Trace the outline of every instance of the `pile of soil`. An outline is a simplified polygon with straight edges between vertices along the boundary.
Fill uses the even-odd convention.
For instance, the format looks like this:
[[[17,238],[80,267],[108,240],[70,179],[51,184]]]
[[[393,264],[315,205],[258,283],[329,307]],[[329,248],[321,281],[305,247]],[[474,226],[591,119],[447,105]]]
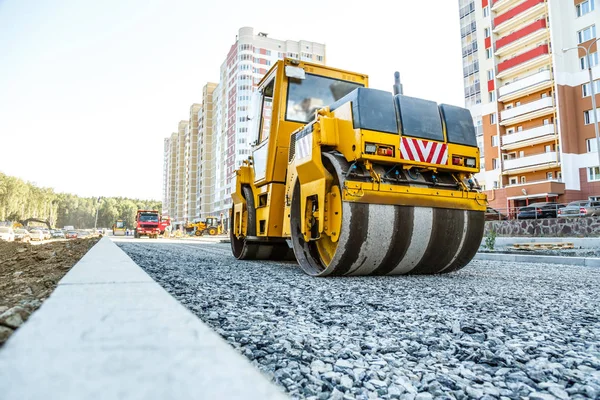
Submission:
[[[0,347],[13,332],[34,312],[56,287],[58,282],[83,256],[99,239],[95,238],[52,242],[40,245],[33,245],[25,243],[0,241]]]

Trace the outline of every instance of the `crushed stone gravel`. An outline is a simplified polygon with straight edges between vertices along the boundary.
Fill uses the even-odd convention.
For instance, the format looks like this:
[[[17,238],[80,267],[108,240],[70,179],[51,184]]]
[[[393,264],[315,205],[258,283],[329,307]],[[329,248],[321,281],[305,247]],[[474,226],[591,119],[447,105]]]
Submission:
[[[170,293],[211,327],[295,398],[320,399],[463,399],[467,398],[498,399],[527,398],[534,399],[600,398],[600,269],[572,266],[475,261],[459,272],[441,276],[314,278],[307,276],[293,263],[239,261],[231,256],[229,244],[171,244],[119,243],[120,247]]]

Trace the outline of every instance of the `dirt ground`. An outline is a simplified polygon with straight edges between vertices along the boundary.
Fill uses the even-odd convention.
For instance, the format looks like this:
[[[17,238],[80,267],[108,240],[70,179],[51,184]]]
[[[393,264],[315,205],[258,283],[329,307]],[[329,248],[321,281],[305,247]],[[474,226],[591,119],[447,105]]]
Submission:
[[[36,310],[55,288],[58,282],[70,269],[99,239],[95,238],[52,242],[39,245],[32,245],[25,243],[0,241],[0,347],[13,332],[19,326]]]

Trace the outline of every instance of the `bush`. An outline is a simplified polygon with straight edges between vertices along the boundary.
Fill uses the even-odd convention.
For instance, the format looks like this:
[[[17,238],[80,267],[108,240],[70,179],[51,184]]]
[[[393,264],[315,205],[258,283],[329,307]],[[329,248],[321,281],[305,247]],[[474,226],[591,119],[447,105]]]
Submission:
[[[496,236],[496,231],[493,229],[492,228],[487,236],[486,235],[485,242],[485,247],[489,250],[493,251],[495,246]]]

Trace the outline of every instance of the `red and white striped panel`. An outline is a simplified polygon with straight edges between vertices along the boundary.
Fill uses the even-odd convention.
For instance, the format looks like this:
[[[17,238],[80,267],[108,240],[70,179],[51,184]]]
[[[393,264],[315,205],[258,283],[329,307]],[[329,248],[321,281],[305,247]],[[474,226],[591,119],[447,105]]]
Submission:
[[[447,164],[448,158],[448,153],[447,144],[419,139],[402,137],[400,146],[401,158],[412,161],[443,165]]]

